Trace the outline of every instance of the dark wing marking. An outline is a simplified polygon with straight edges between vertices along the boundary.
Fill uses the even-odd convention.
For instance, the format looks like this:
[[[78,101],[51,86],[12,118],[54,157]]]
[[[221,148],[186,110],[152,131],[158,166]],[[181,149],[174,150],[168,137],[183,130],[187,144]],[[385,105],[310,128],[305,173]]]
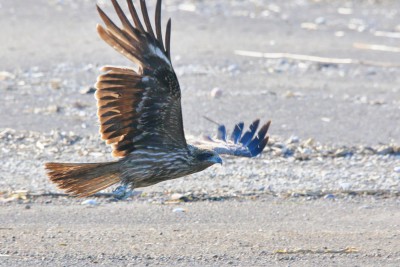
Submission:
[[[157,1],[156,8],[155,22],[156,28],[157,39],[159,42],[162,50],[164,50],[163,39],[162,40],[161,23],[161,1]]]
[[[243,136],[240,140],[240,144],[241,143],[245,146],[247,146],[251,141],[259,125],[260,120],[257,119],[251,124],[249,128],[250,128]]]
[[[266,136],[267,133],[270,125],[271,123],[271,121],[269,121],[265,124],[264,124],[258,132],[254,139],[252,139],[250,143],[246,145],[251,152],[253,156],[255,156],[261,153],[267,144],[269,139],[269,136]]]
[[[236,144],[237,144],[242,134],[243,129],[244,125],[244,124],[245,123],[241,122],[237,124],[236,124],[233,131],[231,135],[231,141],[232,141]]]
[[[170,46],[171,30],[171,19],[169,19],[167,23],[166,30],[166,35],[165,39],[166,45],[166,53],[169,60],[170,60]]]
[[[217,139],[224,141],[226,141],[226,129],[225,125],[220,125],[219,124],[218,129]]]
[[[111,0],[122,25],[120,28],[98,7],[98,11],[106,26],[97,25],[98,33],[103,40],[120,53],[135,63],[139,67],[138,71],[128,68],[105,66],[102,70],[106,72],[98,77],[96,97],[98,101],[98,116],[101,124],[100,131],[104,140],[113,147],[113,155],[117,157],[123,157],[138,148],[153,146],[167,146],[184,149],[187,147],[183,129],[181,105],[181,95],[178,81],[169,58],[170,36],[170,21],[167,26],[165,48],[161,36],[161,0],[157,0],[156,13],[156,37],[154,33],[149,18],[145,1],[140,1],[145,25],[147,30],[145,30],[139,18],[136,10],[131,0],[127,0],[134,27],[130,22],[116,0]]]
[[[220,154],[227,154],[236,156],[249,157],[254,157],[260,154],[264,149],[268,142],[269,137],[267,134],[271,121],[269,121],[261,127],[257,134],[257,130],[259,125],[259,120],[256,120],[250,125],[249,130],[242,135],[244,124],[241,122],[236,125],[231,135],[231,139],[226,141],[226,129],[224,125],[218,125],[218,133],[216,139],[208,138],[204,140],[194,140],[192,143],[206,149],[211,149]]]

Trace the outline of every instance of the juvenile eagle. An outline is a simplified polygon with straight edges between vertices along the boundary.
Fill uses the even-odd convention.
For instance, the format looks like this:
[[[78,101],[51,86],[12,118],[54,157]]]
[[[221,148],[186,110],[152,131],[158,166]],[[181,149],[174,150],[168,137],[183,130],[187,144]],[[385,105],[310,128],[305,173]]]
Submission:
[[[267,133],[270,122],[264,124],[258,132],[259,120],[254,121],[243,135],[243,123],[237,123],[228,141],[224,125],[219,126],[217,139],[195,140],[190,143],[186,141],[183,128],[181,104],[181,94],[178,80],[172,66],[170,52],[171,20],[168,20],[164,44],[161,29],[161,0],[157,1],[155,15],[155,33],[150,23],[145,0],[139,1],[144,23],[143,25],[131,0],[127,2],[134,25],[129,21],[116,0],[111,1],[123,27],[119,27],[97,6],[100,15],[106,26],[97,25],[97,32],[105,42],[137,65],[137,70],[130,68],[106,66],[101,69],[106,73],[99,76],[96,85],[96,95],[101,136],[113,149],[112,156],[119,157],[119,161],[100,163],[46,163],[45,167],[51,180],[68,193],[82,197],[88,196],[119,182],[132,188],[149,186],[167,180],[177,178],[201,171],[216,163],[223,163],[219,154],[228,154],[236,156],[253,157],[261,153],[268,141]]]

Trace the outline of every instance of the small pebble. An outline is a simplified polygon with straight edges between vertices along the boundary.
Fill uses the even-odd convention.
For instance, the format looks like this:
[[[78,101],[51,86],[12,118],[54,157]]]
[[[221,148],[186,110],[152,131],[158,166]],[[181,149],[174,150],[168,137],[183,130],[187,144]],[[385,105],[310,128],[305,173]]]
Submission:
[[[346,183],[341,183],[339,184],[341,188],[341,189],[346,191],[350,190],[351,186],[351,184],[349,183],[344,182]]]
[[[337,157],[342,157],[351,156],[352,154],[352,152],[347,149],[339,149],[335,152],[334,156]]]
[[[90,205],[95,206],[100,204],[94,199],[86,199],[88,200],[83,200],[85,201],[81,202],[81,205]]]
[[[60,112],[60,107],[56,105],[51,105],[47,107],[47,112],[50,113],[56,113]]]
[[[386,147],[382,147],[378,150],[377,154],[380,155],[387,155],[393,153],[394,151],[393,147],[388,146]]]
[[[298,136],[291,136],[287,141],[286,143],[290,144],[297,143],[301,140],[300,139]]]
[[[183,196],[184,195],[177,193],[175,193],[171,195],[170,200],[180,200]]]
[[[179,4],[178,9],[184,11],[191,12],[195,12],[196,10],[196,6],[194,4],[188,3],[181,3],[183,4]]]
[[[186,209],[180,208],[174,208],[173,211],[175,213],[185,213],[186,211]]]
[[[326,199],[335,199],[335,195],[332,194],[328,194],[323,197]]]
[[[286,98],[299,98],[303,96],[304,95],[300,92],[287,91],[282,95]]]
[[[15,75],[9,72],[4,71],[0,71],[0,81],[11,80],[15,78]]]
[[[60,80],[62,79],[52,79],[50,82],[50,87],[53,89],[57,90],[61,88],[62,81]]]
[[[337,37],[343,37],[345,34],[345,32],[341,31],[337,31],[333,34]]]
[[[211,97],[215,99],[220,98],[223,94],[223,90],[217,87],[215,88],[213,88],[210,93]]]
[[[304,140],[304,145],[307,146],[313,146],[315,141],[314,140],[313,138],[311,138],[307,139],[305,142]]]
[[[281,11],[281,7],[275,4],[272,3],[268,5],[268,9],[273,12],[276,13],[280,13]]]
[[[319,18],[316,18],[314,22],[319,25],[326,24],[326,18],[322,17],[317,17]]]
[[[316,30],[318,29],[318,25],[314,23],[307,22],[303,22],[302,24],[301,22],[301,28],[303,29],[312,30]]]
[[[349,15],[353,14],[353,9],[344,7],[341,7],[337,9],[338,14],[345,15]]]
[[[80,90],[80,94],[92,94],[96,92],[96,88],[95,88],[91,86],[86,86],[88,87],[85,87]]]
[[[232,65],[229,65],[227,69],[229,71],[227,72],[234,73],[239,73],[240,71],[238,65],[234,64],[230,64]]]

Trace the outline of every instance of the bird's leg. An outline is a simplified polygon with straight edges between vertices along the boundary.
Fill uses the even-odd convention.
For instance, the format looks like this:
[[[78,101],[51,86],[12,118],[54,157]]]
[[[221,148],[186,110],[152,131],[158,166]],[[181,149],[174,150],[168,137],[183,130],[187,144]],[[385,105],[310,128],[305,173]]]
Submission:
[[[123,200],[135,195],[134,194],[133,189],[128,186],[129,185],[124,184],[119,186],[112,192],[114,196],[115,199],[119,200]]]

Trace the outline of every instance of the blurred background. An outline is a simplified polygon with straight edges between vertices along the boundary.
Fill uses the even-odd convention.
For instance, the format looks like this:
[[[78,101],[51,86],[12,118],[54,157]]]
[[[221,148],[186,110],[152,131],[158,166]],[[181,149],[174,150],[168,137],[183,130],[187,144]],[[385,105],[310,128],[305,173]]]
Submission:
[[[181,85],[184,122],[187,135],[215,134],[215,126],[202,117],[207,116],[231,128],[239,121],[249,123],[256,118],[273,121],[270,130],[273,139],[268,155],[277,155],[278,159],[263,155],[263,160],[246,164],[245,168],[227,167],[223,170],[213,170],[197,178],[219,175],[225,180],[237,173],[240,177],[230,183],[234,186],[246,184],[251,190],[267,188],[287,190],[294,187],[305,189],[316,188],[341,188],[355,177],[376,177],[354,188],[398,189],[397,159],[389,156],[398,154],[397,148],[400,142],[400,2],[392,0],[363,0],[345,1],[301,0],[273,1],[251,0],[209,1],[165,0],[163,4],[163,24],[172,16],[172,60]],[[0,23],[2,30],[0,38],[0,142],[2,167],[0,171],[0,190],[23,189],[38,191],[56,190],[44,177],[43,162],[51,160],[74,162],[107,161],[111,150],[99,140],[93,85],[102,65],[133,65],[100,40],[96,32],[96,24],[101,22],[95,8],[96,1],[82,0],[0,0]],[[317,161],[300,162],[301,159],[318,158],[325,159],[324,151],[338,157],[361,155],[345,162]],[[102,0],[96,2],[117,22],[110,1]],[[178,181],[167,182],[167,186],[187,188]],[[371,166],[365,167],[365,163],[372,160],[364,155],[378,155]],[[364,167],[377,173],[359,174],[359,170]],[[334,175],[320,172],[333,165]],[[150,11],[153,15],[155,1],[147,1]],[[312,173],[302,173],[305,165]],[[325,180],[327,184],[315,184],[317,180]],[[290,160],[300,160],[291,166]],[[356,168],[353,172],[346,164]],[[344,181],[338,182],[338,175]]]

